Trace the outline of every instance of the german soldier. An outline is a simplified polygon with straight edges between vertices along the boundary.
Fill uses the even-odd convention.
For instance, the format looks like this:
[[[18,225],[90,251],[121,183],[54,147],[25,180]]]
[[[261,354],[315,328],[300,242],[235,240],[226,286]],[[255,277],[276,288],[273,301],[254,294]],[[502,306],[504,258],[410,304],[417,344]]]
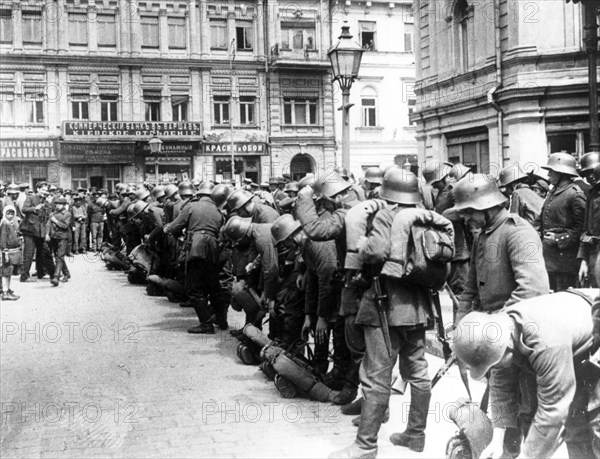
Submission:
[[[187,329],[189,333],[215,334],[215,332],[208,306],[209,299],[219,325],[223,329],[227,329],[226,316],[226,307],[219,279],[219,245],[217,240],[224,218],[209,196],[203,195],[189,202],[174,221],[164,227],[164,232],[178,236],[185,228],[187,236],[185,284],[186,290],[198,317],[200,325]],[[193,188],[190,182],[190,193]]]
[[[584,223],[586,202],[585,195],[578,186],[573,183],[573,178],[578,176],[575,168],[576,164],[575,158],[567,153],[554,153],[549,156],[548,164],[541,167],[548,170],[549,180],[554,187],[547,196],[543,206],[541,214],[537,222],[543,245],[543,253],[550,282],[550,288],[555,291],[559,291],[576,286],[579,264],[577,260],[580,238],[584,228]]]
[[[600,280],[593,275],[589,276],[589,272],[599,260],[600,256],[600,160],[593,168],[591,174],[587,168],[582,168],[582,174],[585,174],[586,178],[592,186],[587,198],[584,228],[584,232],[581,237],[581,240],[577,257],[581,261],[579,272],[579,280],[583,286],[588,278],[591,287],[596,288],[600,285]],[[589,153],[589,155],[599,156],[598,153]],[[585,155],[582,159],[582,167],[584,163]]]
[[[403,284],[392,278],[386,277],[384,282],[389,299],[388,311],[382,311],[387,320],[387,324],[383,322],[375,296],[376,285],[372,285],[362,299],[355,323],[363,326],[366,350],[360,369],[360,381],[363,387],[364,400],[362,406],[359,428],[354,443],[330,456],[341,458],[374,458],[377,454],[377,437],[388,407],[391,388],[392,373],[396,360],[400,357],[400,373],[403,379],[411,384],[411,401],[407,428],[405,432],[392,435],[390,439],[395,445],[406,446],[415,451],[422,451],[425,443],[425,429],[431,394],[430,382],[427,372],[427,362],[425,358],[425,331],[432,323],[430,290],[424,287]],[[394,216],[403,209],[414,207],[421,203],[418,180],[415,175],[398,167],[393,167],[386,170],[381,190],[380,197],[388,203],[388,207],[378,211],[373,222],[373,228],[369,236],[362,244],[359,254],[368,265],[372,265],[372,272],[377,274],[390,255],[391,247],[391,229]],[[390,337],[389,343],[385,335]]]
[[[477,380],[490,373],[490,401],[493,436],[490,445],[482,452],[481,457],[496,459],[502,457],[505,429],[518,426],[519,390],[520,375],[525,372],[535,376],[537,407],[535,416],[522,445],[522,456],[530,458],[548,458],[553,456],[561,442],[561,431],[565,426],[565,440],[570,458],[600,457],[599,413],[597,396],[600,391],[597,371],[594,375],[585,364],[589,357],[593,341],[593,326],[591,300],[570,292],[559,293],[528,299],[492,313],[471,312],[460,321],[454,334],[453,349],[456,356],[470,367],[471,376]],[[590,406],[597,409],[588,412]]]
[[[543,203],[543,199],[536,193],[531,188],[526,182],[530,179],[530,175],[523,171],[519,165],[517,164],[504,168],[500,173],[498,183],[500,190],[509,200],[509,211],[518,215],[533,225],[540,215]]]
[[[243,218],[251,218],[253,223],[272,223],[279,217],[279,213],[271,207],[255,201],[253,193],[243,190],[236,190],[228,197],[227,202],[230,211]]]

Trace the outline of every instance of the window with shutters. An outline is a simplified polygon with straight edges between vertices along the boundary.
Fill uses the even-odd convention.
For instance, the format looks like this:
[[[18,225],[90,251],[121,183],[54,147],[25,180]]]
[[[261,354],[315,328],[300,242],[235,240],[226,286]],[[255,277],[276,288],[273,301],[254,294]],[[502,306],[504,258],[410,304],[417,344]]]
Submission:
[[[413,52],[413,40],[414,28],[413,24],[409,24],[405,23],[404,26],[404,51],[407,52]]]
[[[0,124],[14,124],[14,94],[11,92],[0,92]]]
[[[68,13],[68,24],[69,44],[76,45],[87,45],[88,41],[88,20],[87,14],[79,13]]]
[[[116,46],[116,23],[114,14],[99,14],[97,17],[97,22],[98,30],[97,37],[99,46],[114,47]]]
[[[362,48],[368,51],[376,51],[376,23],[372,21],[359,21],[360,41]]]
[[[224,20],[211,19],[210,22],[211,46],[211,49],[227,49],[227,22]]]
[[[186,22],[185,18],[169,17],[167,21],[168,22],[169,38],[169,48],[174,49],[186,49],[187,38],[186,26]]]
[[[71,119],[76,120],[89,120],[89,95],[80,93],[73,93],[71,96]]]
[[[10,10],[0,10],[0,43],[12,43],[13,39],[13,32],[12,15]]]
[[[101,94],[100,97],[101,121],[118,121],[118,94]]]
[[[44,94],[36,92],[31,93],[27,92],[25,95],[25,119],[26,123],[37,124],[43,124],[45,120],[45,112]]]
[[[316,49],[315,36],[315,27],[314,23],[290,22],[283,23],[282,21],[281,25],[282,41],[281,45],[283,50],[312,50]]]
[[[172,109],[173,121],[188,121],[188,109],[189,95],[173,95],[171,99]]]
[[[284,123],[290,125],[316,125],[318,122],[317,111],[318,103],[318,99],[288,98],[284,98]]]
[[[456,137],[447,137],[448,155],[448,161],[454,164],[461,163],[471,168],[474,173],[489,173],[490,168],[489,159],[489,141],[487,133],[464,134]]]
[[[145,121],[161,121],[161,96],[160,91],[144,91],[143,95],[143,99],[145,110]]]
[[[213,107],[214,125],[226,125],[230,124],[230,96],[213,96]]]
[[[23,44],[29,44],[42,45],[42,24],[41,13],[30,12],[24,13],[23,11],[22,15],[23,37]]]
[[[142,42],[142,47],[149,48],[159,48],[159,21],[158,17],[150,16],[141,16]]]
[[[252,31],[253,31],[251,22],[241,22],[237,21],[236,24],[236,48],[239,50],[252,50],[253,46],[252,45]]]
[[[240,96],[240,124],[245,125],[255,125],[255,108],[256,98],[253,96]]]

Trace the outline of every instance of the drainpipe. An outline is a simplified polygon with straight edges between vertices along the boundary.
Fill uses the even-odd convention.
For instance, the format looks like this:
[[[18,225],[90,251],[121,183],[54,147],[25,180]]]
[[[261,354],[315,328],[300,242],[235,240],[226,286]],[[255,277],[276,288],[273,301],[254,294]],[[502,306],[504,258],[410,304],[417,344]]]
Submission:
[[[498,150],[501,156],[502,167],[505,167],[504,152],[504,135],[503,122],[504,114],[495,97],[498,90],[501,89],[503,83],[502,76],[502,54],[501,47],[500,24],[500,0],[494,0],[494,18],[495,40],[495,56],[496,82],[495,86],[488,91],[487,96],[488,103],[497,111]]]

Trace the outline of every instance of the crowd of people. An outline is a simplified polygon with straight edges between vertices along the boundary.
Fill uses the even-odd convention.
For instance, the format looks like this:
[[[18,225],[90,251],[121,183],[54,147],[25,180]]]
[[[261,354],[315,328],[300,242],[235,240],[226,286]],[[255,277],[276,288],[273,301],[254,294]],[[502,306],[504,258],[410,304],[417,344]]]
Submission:
[[[344,414],[356,414],[357,440],[331,457],[376,457],[379,426],[389,418],[389,401],[393,369],[399,359],[400,377],[411,386],[407,429],[390,437],[392,444],[423,452],[432,385],[425,356],[425,332],[441,319],[436,308],[436,292],[444,285],[458,298],[454,311],[457,328],[480,313],[489,321],[521,314],[520,303],[555,292],[566,291],[575,298],[570,287],[598,287],[600,240],[600,156],[591,152],[578,161],[568,153],[553,153],[542,171],[524,171],[517,165],[504,168],[498,177],[475,173],[463,164],[437,163],[424,164],[419,177],[405,167],[369,168],[357,182],[345,169],[314,178],[311,173],[296,183],[288,176],[257,184],[247,181],[238,188],[227,182],[189,181],[162,186],[117,184],[114,194],[103,190],[78,190],[76,194],[38,182],[34,194],[11,184],[1,189],[3,218],[0,228],[0,248],[3,254],[3,300],[16,299],[9,282],[16,265],[20,265],[20,282],[28,282],[34,253],[38,279],[49,273],[53,286],[71,277],[64,256],[87,250],[131,254],[142,245],[153,255],[146,273],[148,279],[173,280],[182,286],[181,306],[194,308],[199,324],[186,330],[195,334],[214,334],[216,326],[226,331],[228,307],[245,312],[246,323],[261,327],[266,316],[270,338],[290,347],[314,335],[312,368],[318,379],[335,391],[334,401]],[[573,354],[590,356],[597,348],[592,327],[592,297],[587,312],[577,312],[570,323],[554,323],[557,333],[544,333],[541,339],[512,331],[517,342],[502,341],[504,348],[482,353],[478,339],[456,346],[455,353],[479,377],[489,376],[492,403],[501,399],[503,410],[494,416],[494,440],[486,453],[495,458],[508,451],[511,457],[547,457],[557,447],[561,428],[566,424],[569,457],[600,457],[599,405],[591,406],[598,393],[598,376],[583,372]],[[529,369],[511,380],[499,378],[510,364]],[[573,398],[589,400],[591,409],[569,411]],[[548,349],[556,349],[558,337],[568,350],[545,362]],[[20,235],[24,238],[22,262],[14,254],[20,251]],[[560,302],[568,316],[570,296]],[[521,381],[529,382],[527,391],[521,388]],[[514,415],[526,411],[526,420]],[[539,396],[526,397],[528,389]],[[414,248],[423,242],[425,251]],[[334,343],[330,360],[329,341]]]

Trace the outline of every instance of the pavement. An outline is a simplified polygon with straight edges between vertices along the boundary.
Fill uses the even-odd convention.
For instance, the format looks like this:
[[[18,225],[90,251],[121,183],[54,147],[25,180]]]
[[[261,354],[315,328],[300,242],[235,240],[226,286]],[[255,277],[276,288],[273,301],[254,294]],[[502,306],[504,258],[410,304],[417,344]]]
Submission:
[[[283,399],[258,367],[243,365],[236,355],[237,341],[226,332],[206,336],[186,334],[186,328],[197,323],[193,310],[171,303],[166,298],[146,296],[145,287],[128,284],[125,273],[107,270],[96,255],[89,253],[68,260],[72,276],[68,283],[52,288],[48,279],[23,285],[14,276],[12,288],[22,298],[14,302],[2,302],[0,306],[1,337],[0,348],[0,454],[1,458],[110,457],[322,457],[351,443],[356,433],[349,416],[341,414],[338,407],[301,398]],[[388,440],[390,434],[404,429],[408,412],[409,397],[396,394],[391,398],[391,420],[381,428],[379,439],[379,457],[444,458],[447,441],[457,430],[448,417],[448,410],[466,393],[456,369],[452,368],[434,389],[428,422],[426,449],[421,455],[393,445]],[[239,329],[243,324],[243,314],[230,310],[229,325]],[[429,355],[430,376],[444,363],[439,357]],[[483,384],[471,382],[475,400],[481,397]]]

